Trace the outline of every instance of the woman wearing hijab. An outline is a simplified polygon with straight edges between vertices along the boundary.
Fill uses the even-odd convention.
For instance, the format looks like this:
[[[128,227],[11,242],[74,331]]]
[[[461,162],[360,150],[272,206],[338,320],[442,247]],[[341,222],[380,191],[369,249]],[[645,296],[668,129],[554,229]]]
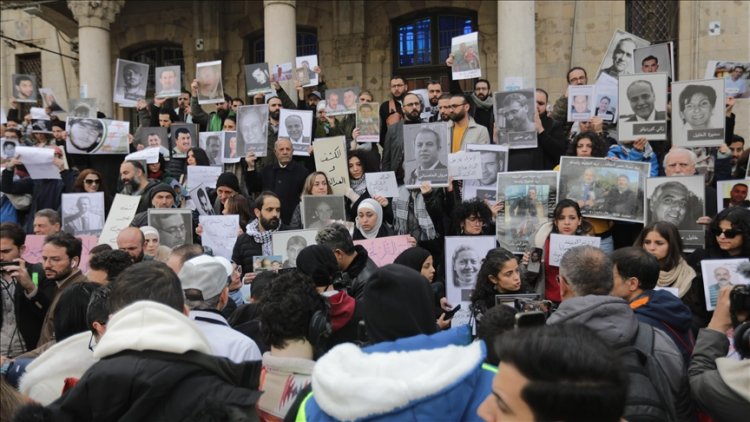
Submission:
[[[430,282],[430,286],[434,297],[434,310],[438,326],[442,329],[448,328],[450,324],[450,320],[444,319],[444,312],[451,309],[445,298],[445,286],[443,282],[439,281],[435,281],[436,270],[433,264],[434,260],[432,255],[427,249],[417,246],[406,249],[397,256],[393,263],[406,266],[413,269],[418,272]]]
[[[374,199],[370,198],[366,198],[361,201],[357,209],[356,225],[356,229],[353,234],[353,240],[371,239],[392,236],[396,235],[395,231],[391,228],[388,222],[384,222],[384,210],[380,203]]]
[[[171,248],[160,244],[160,238],[159,233],[153,226],[144,226],[139,228],[144,236],[145,241],[144,250],[144,254],[153,257],[153,259],[162,262],[166,262],[171,252]]]

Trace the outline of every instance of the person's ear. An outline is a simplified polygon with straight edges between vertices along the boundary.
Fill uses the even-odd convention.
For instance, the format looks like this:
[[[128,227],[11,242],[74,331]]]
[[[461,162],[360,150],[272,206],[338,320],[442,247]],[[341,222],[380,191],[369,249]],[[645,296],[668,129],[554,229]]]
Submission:
[[[627,281],[629,291],[633,292],[639,289],[640,281],[635,277],[629,277]]]
[[[74,257],[71,259],[70,268],[74,269],[78,268],[78,266],[80,262],[80,258],[78,257]]]
[[[490,275],[488,278],[491,284],[496,285],[497,285],[499,281],[497,277],[494,275]]]
[[[255,212],[255,219],[256,217],[259,221],[260,219],[260,210],[256,208],[253,211],[254,214]]]

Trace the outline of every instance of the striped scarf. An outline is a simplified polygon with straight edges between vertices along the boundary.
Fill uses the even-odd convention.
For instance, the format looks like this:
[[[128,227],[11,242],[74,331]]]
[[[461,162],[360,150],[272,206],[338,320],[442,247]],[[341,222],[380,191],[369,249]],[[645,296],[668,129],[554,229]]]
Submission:
[[[403,185],[399,187],[399,197],[393,198],[394,216],[394,227],[399,234],[409,234],[419,241],[435,239],[438,235],[431,218],[426,209],[426,205],[424,199],[419,190],[411,192]],[[413,202],[413,212],[410,213],[410,206]],[[416,217],[416,226],[414,223],[414,217]]]

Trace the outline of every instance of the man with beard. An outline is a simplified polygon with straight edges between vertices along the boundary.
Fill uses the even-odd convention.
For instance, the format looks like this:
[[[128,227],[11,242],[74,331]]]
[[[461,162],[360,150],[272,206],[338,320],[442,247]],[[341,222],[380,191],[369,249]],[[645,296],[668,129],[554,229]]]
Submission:
[[[303,189],[309,171],[304,165],[292,160],[293,150],[291,141],[287,138],[279,138],[275,144],[274,154],[277,160],[276,164],[265,166],[261,171],[257,171],[255,167],[256,156],[253,152],[248,153],[245,159],[248,168],[245,174],[245,180],[249,192],[254,193],[264,191],[272,191],[281,203],[281,219],[285,225],[289,224],[294,210],[300,201],[300,193]],[[272,255],[269,253],[257,255]]]
[[[476,123],[474,119],[469,116],[469,104],[463,94],[453,94],[449,101],[450,112],[449,116],[451,121],[449,123],[451,138],[451,152],[454,153],[465,149],[467,144],[490,144],[489,134],[486,128]]]
[[[437,103],[437,107],[435,107],[436,112],[430,120],[430,122],[445,121],[450,121],[450,115],[451,111],[450,104],[450,100],[452,96],[450,93],[442,93],[438,99]]]
[[[430,109],[425,111],[430,111],[432,115],[429,120],[431,122],[437,121],[438,115],[438,106],[439,100],[442,96],[443,93],[441,83],[437,80],[430,80],[427,85],[427,90]]]
[[[275,193],[268,191],[260,193],[255,201],[253,211],[256,219],[249,223],[246,232],[238,237],[232,252],[232,262],[242,265],[244,278],[247,274],[246,283],[254,279],[255,273],[251,272],[253,268],[253,260],[254,256],[272,255],[272,234],[282,229],[280,217],[282,211],[280,198]]]
[[[148,209],[168,209],[173,208],[176,201],[176,193],[172,187],[165,183],[158,183],[148,190],[144,195],[149,197]],[[148,210],[145,210],[137,213],[134,217],[131,223],[131,226],[136,227],[148,226]]]
[[[408,87],[403,77],[399,76],[392,76],[390,80],[390,91],[393,99],[383,102],[380,107],[379,114],[381,124],[380,133],[380,144],[383,145],[386,140],[386,135],[388,131],[388,127],[402,120],[402,114],[405,113],[402,106]]]
[[[127,195],[138,196],[142,196],[138,207],[137,212],[143,212],[148,208],[150,198],[143,194],[159,183],[158,181],[149,181],[144,168],[141,162],[129,160],[124,162],[120,166],[120,179],[123,186],[120,193]]]
[[[206,152],[209,159],[209,163],[213,166],[217,166],[222,165],[221,148],[221,141],[219,137],[220,136],[212,135],[206,139]]]
[[[605,201],[609,210],[623,217],[627,217],[635,215],[639,209],[636,194],[630,187],[630,181],[627,175],[621,173],[617,178],[616,186],[610,189],[607,194]]]
[[[192,95],[190,108],[192,112],[193,123],[200,124],[200,130],[212,132],[222,130],[225,118],[230,115],[232,99],[229,95],[224,94],[224,101],[216,104],[216,112],[206,113],[198,101],[198,91],[200,88],[200,82],[196,79],[191,83]]]
[[[537,141],[543,152],[543,169],[551,169],[559,165],[560,157],[564,154],[568,143],[565,137],[564,129],[560,123],[549,117],[547,112],[548,94],[544,89],[537,88],[535,92],[536,111],[535,118],[535,126],[537,133]]]
[[[505,117],[506,129],[509,132],[525,132],[536,131],[533,123],[529,118],[529,113],[528,100],[523,94],[517,93],[513,93],[506,95],[503,101],[503,110],[499,113]]]
[[[558,98],[555,103],[550,117],[562,125],[566,139],[567,139],[570,133],[573,123],[567,121],[568,109],[568,95],[566,89],[566,93]],[[567,74],[567,81],[569,86],[571,85],[578,86],[587,85],[588,81],[587,76],[587,71],[583,68],[577,66],[570,69]]]
[[[177,116],[179,121],[187,123],[193,123],[193,120],[190,107],[191,101],[191,93],[185,90],[183,90],[177,99],[178,107],[174,109],[174,112]]]
[[[127,227],[118,234],[116,241],[118,249],[127,252],[134,264],[143,261],[148,261],[153,260],[153,256],[145,255],[144,250],[145,242],[145,238],[141,230],[136,227]]]
[[[46,278],[56,284],[56,291],[53,297],[43,323],[37,347],[41,346],[54,339],[54,315],[61,293],[73,284],[88,281],[79,268],[82,248],[82,242],[69,233],[61,232],[45,238],[45,242],[42,248],[42,263]]]
[[[403,124],[417,124],[422,122],[420,117],[422,104],[418,95],[411,93],[407,93],[403,98],[403,104],[404,120],[391,125],[385,138],[382,163],[382,171],[394,171],[398,172],[404,158],[403,141]]]

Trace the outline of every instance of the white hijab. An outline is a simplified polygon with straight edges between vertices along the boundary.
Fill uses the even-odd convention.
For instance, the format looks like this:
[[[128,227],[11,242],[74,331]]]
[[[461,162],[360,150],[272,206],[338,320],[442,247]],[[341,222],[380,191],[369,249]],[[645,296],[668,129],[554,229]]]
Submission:
[[[369,231],[365,231],[361,226],[359,221],[359,217],[356,218],[356,226],[362,235],[367,239],[372,239],[376,238],[383,221],[383,211],[381,206],[378,202],[370,198],[362,200],[357,210],[358,212],[363,209],[369,209],[375,212],[377,216],[377,220],[375,226]]]

